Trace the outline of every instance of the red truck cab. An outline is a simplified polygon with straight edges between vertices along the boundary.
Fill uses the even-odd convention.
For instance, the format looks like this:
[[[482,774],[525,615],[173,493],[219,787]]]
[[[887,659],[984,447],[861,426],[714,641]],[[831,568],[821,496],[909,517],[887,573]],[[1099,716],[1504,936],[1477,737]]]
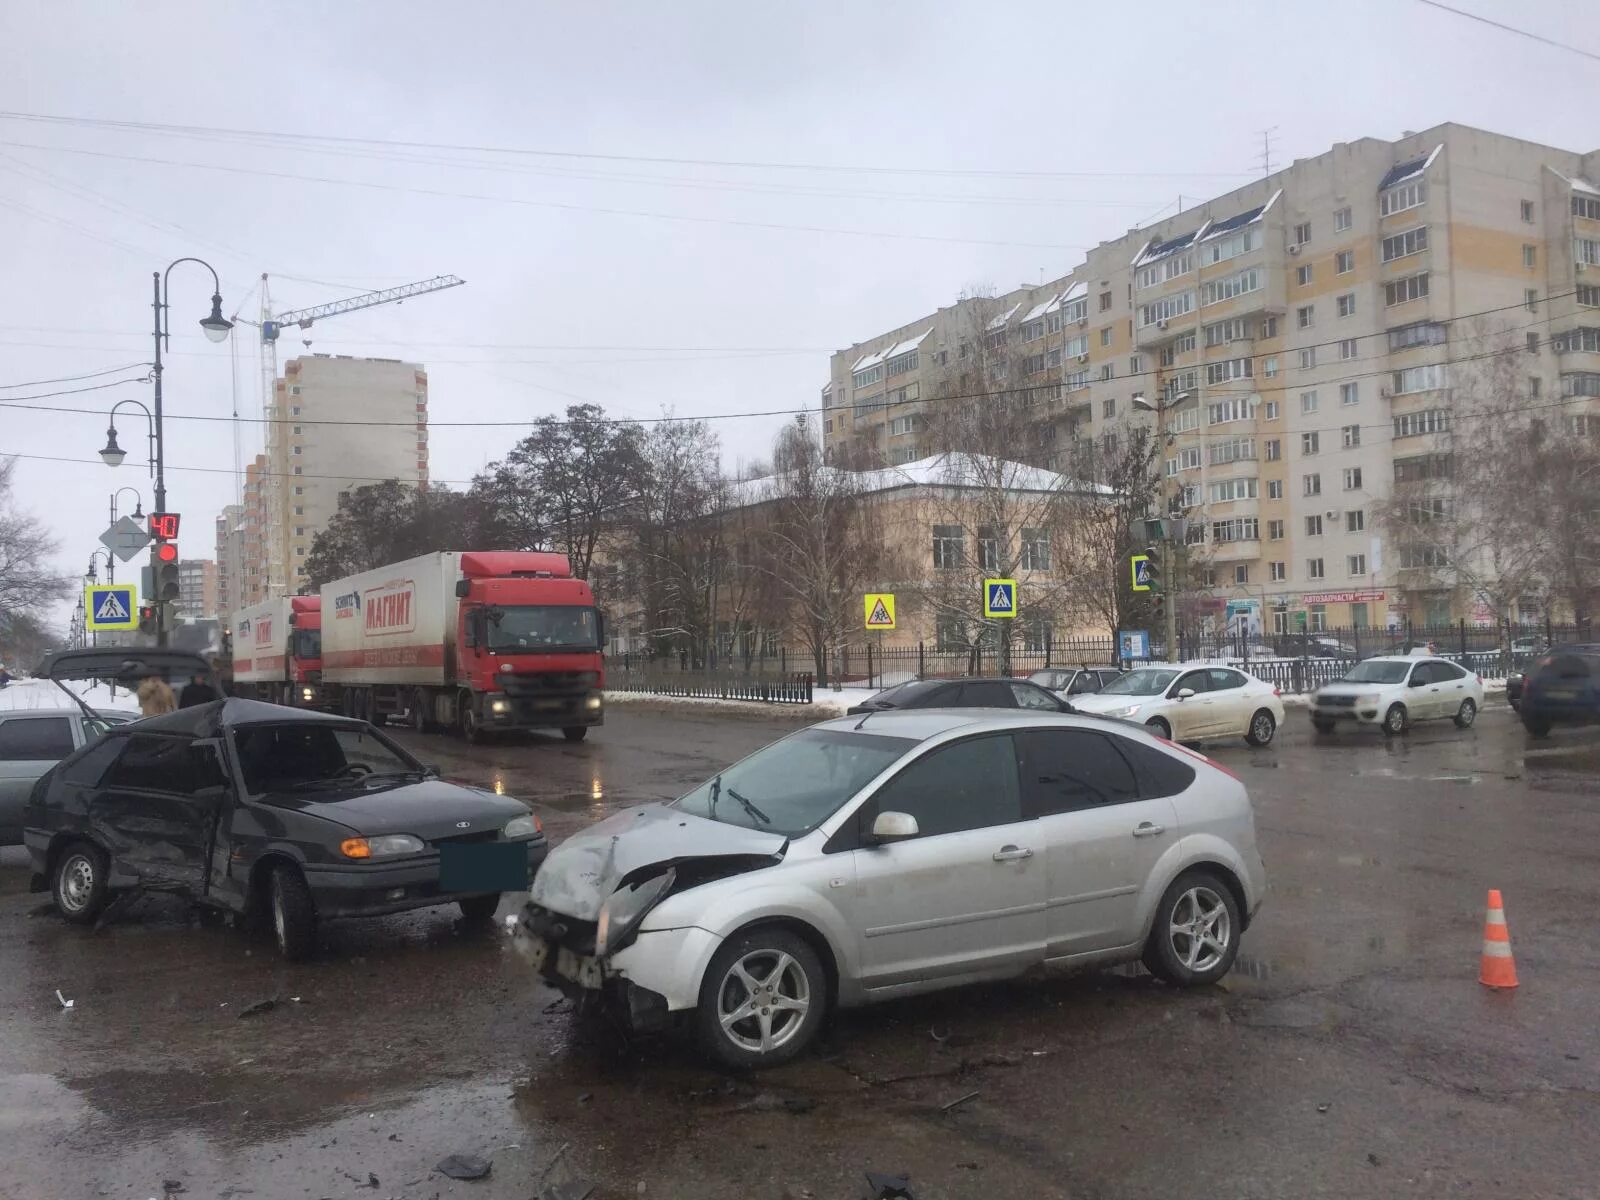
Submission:
[[[320,708],[325,706],[327,699],[321,686],[322,669],[321,630],[321,600],[319,595],[291,597],[289,646],[290,702],[299,707]]]

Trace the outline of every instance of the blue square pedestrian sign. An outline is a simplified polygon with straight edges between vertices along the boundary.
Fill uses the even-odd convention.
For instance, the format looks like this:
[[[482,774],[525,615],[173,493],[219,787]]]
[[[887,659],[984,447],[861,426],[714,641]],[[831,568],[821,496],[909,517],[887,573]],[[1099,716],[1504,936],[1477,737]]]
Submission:
[[[1016,581],[1012,579],[986,579],[983,586],[984,614],[985,618],[1012,618],[1016,617],[1017,601]]]
[[[138,628],[137,585],[129,584],[91,585],[86,587],[84,607],[87,629],[101,631],[133,630]]]

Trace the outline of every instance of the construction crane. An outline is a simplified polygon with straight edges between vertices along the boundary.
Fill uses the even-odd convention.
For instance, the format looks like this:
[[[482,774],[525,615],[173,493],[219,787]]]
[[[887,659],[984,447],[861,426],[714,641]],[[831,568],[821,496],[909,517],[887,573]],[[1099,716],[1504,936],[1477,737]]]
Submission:
[[[309,329],[318,320],[389,304],[397,304],[414,297],[463,285],[465,281],[455,275],[442,275],[396,287],[361,294],[339,301],[280,313],[272,314],[267,273],[262,273],[260,290],[261,372],[261,400],[265,426],[265,448],[270,467],[263,481],[268,498],[268,513],[281,522],[283,484],[271,467],[284,434],[273,414],[278,370],[277,341],[285,328]],[[288,591],[288,570],[281,527],[267,529],[268,556],[267,571],[269,591],[276,594]],[[242,457],[236,449],[236,471],[242,471]]]

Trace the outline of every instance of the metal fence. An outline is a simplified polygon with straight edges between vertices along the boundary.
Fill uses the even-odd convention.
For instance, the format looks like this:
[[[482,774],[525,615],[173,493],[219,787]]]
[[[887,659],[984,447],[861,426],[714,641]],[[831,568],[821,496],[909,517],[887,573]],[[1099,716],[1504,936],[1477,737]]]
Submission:
[[[814,693],[814,679],[811,673],[776,669],[780,663],[786,668],[788,655],[761,662],[758,669],[749,669],[737,660],[719,665],[698,664],[673,656],[656,658],[639,655],[626,655],[606,660],[606,689],[611,691],[706,699],[738,700],[775,704],[811,704]]]

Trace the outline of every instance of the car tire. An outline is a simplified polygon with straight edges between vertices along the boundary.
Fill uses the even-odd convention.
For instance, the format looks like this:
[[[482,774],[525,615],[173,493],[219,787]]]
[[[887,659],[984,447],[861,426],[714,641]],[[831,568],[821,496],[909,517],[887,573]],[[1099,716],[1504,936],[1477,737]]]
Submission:
[[[1183,873],[1169,886],[1156,910],[1153,926],[1143,954],[1144,965],[1158,978],[1175,986],[1188,987],[1214,983],[1228,973],[1237,954],[1242,925],[1237,902],[1230,888],[1212,872],[1202,869]],[[1202,933],[1208,928],[1212,935],[1208,940]]]
[[[1462,729],[1469,728],[1474,722],[1477,710],[1475,702],[1469,698],[1464,700],[1453,719],[1456,726]]]
[[[52,897],[57,910],[64,919],[73,924],[90,924],[101,914],[109,899],[107,880],[108,866],[105,855],[90,843],[79,841],[66,846],[57,858],[51,878]]]
[[[711,961],[701,985],[699,1003],[694,1016],[695,1030],[704,1049],[721,1063],[736,1070],[772,1067],[795,1058],[811,1043],[822,1023],[828,1003],[828,980],[815,950],[798,935],[778,927],[757,927],[726,940]],[[782,1001],[764,1006],[759,1000]],[[751,991],[773,987],[773,993]]]
[[[585,740],[588,732],[588,726],[577,726],[575,727],[564,727],[562,731],[564,739],[570,743],[579,743]]]
[[[1265,747],[1272,741],[1276,728],[1276,721],[1270,710],[1263,708],[1256,711],[1252,716],[1245,739],[1249,745],[1256,747]]]
[[[1383,729],[1386,735],[1399,735],[1405,733],[1409,727],[1409,717],[1403,704],[1395,703],[1390,706],[1385,715],[1383,723]]]
[[[1314,719],[1312,721],[1313,728],[1319,734],[1330,734],[1335,730],[1335,725],[1334,721]]]
[[[1548,736],[1552,728],[1552,723],[1545,719],[1530,715],[1525,711],[1521,715],[1523,725],[1529,734],[1538,737]]]
[[[317,918],[314,901],[304,877],[297,867],[281,864],[273,868],[267,884],[267,914],[277,947],[282,957],[290,961],[300,961],[310,956],[316,945]]]
[[[477,924],[486,923],[494,917],[502,898],[501,892],[485,895],[463,897],[456,902],[466,922]]]
[[[1171,741],[1172,733],[1170,725],[1164,718],[1154,717],[1145,722],[1146,727],[1155,735]]]

